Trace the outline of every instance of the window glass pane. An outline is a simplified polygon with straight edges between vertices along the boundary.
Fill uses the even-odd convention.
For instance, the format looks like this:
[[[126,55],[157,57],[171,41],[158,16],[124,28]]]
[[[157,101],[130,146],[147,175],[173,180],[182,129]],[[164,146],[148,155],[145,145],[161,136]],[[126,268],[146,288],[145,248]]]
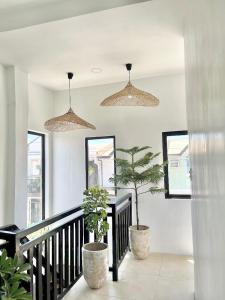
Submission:
[[[106,188],[111,195],[115,195],[115,190],[112,188],[113,184],[109,182],[109,178],[113,176],[114,172],[114,138],[98,138],[94,139],[87,139],[87,145],[88,149],[86,149],[88,156],[88,170],[85,171],[88,172],[88,187],[97,185]]]
[[[190,167],[189,156],[189,146],[188,135],[175,135],[173,136],[167,136],[167,144],[168,166],[169,188],[169,193],[176,195],[176,194],[181,195],[191,195]]]
[[[27,199],[28,203],[27,208],[28,209],[27,214],[27,221],[28,225],[36,223],[42,220],[42,203],[43,199],[42,182],[43,178],[42,177],[42,149],[43,137],[39,135],[28,133],[27,140],[28,153],[27,170]]]

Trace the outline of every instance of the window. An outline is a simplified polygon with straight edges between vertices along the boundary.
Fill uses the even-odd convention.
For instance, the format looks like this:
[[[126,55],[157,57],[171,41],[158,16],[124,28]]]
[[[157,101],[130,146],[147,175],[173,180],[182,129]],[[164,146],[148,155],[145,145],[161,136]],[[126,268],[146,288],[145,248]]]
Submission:
[[[163,144],[163,158],[167,163],[164,169],[165,177],[164,175],[164,180],[166,192],[165,194],[166,198],[191,198],[191,188],[190,171],[189,150],[189,146],[188,131],[173,131],[171,132],[162,132]]]
[[[27,162],[27,202],[28,200],[27,207],[27,222],[29,226],[40,221],[45,218],[45,138],[44,134],[29,131],[27,137],[27,147],[28,151]]]
[[[96,137],[86,138],[85,141],[86,163],[86,188],[97,185],[103,187],[108,191],[110,195],[115,195],[115,190],[113,187],[113,183],[110,182],[109,179],[111,177],[115,174],[115,160],[114,162],[115,154],[115,136],[106,136],[104,137]]]

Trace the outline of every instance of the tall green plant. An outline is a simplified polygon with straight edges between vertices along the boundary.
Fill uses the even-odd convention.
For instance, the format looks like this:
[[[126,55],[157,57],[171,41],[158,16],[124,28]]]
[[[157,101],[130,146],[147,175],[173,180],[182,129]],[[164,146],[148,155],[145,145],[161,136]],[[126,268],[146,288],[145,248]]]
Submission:
[[[22,282],[27,282],[30,280],[30,276],[25,272],[30,269],[30,265],[22,263],[16,254],[14,258],[7,257],[7,251],[4,249],[0,257],[0,299],[5,300],[28,300],[32,299],[31,293],[29,293],[21,286]]]
[[[117,149],[118,152],[122,152],[128,155],[129,159],[116,158],[115,161],[116,161],[117,173],[114,177],[110,178],[110,181],[114,183],[117,188],[122,189],[126,187],[133,189],[135,194],[136,214],[137,229],[139,230],[139,196],[146,193],[159,193],[165,191],[157,185],[164,176],[163,171],[163,164],[153,164],[153,161],[160,153],[155,154],[150,151],[145,152],[142,157],[137,158],[137,154],[142,154],[142,152],[151,148],[152,147],[146,146],[144,147],[134,147],[130,149],[123,149],[121,148]],[[118,186],[120,183],[123,187]]]
[[[84,211],[85,219],[85,223],[88,231],[94,233],[95,238],[95,242],[101,242],[102,238],[107,232],[109,228],[109,225],[105,219],[106,219],[107,215],[107,206],[109,199],[109,195],[107,191],[97,186],[93,186],[83,192],[85,197],[83,201],[82,207]]]

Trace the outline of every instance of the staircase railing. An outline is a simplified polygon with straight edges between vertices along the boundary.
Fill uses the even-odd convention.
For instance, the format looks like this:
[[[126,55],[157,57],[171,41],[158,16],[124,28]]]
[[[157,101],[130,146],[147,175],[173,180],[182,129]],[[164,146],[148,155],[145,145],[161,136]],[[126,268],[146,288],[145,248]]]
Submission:
[[[25,261],[29,262],[31,266],[29,273],[31,277],[31,281],[28,287],[35,300],[49,300],[62,299],[67,292],[77,281],[82,275],[82,246],[93,238],[85,228],[83,212],[80,206],[76,207],[42,221],[28,228],[20,230],[16,225],[9,225],[0,228],[0,239],[3,243],[0,247],[0,249],[6,248],[9,256],[19,255]],[[132,223],[132,197],[130,193],[124,196],[110,201],[107,217],[110,227],[109,233],[104,238],[104,242],[108,243],[111,251],[112,264],[109,269],[112,273],[113,280],[118,281],[118,268],[129,248],[128,228]]]

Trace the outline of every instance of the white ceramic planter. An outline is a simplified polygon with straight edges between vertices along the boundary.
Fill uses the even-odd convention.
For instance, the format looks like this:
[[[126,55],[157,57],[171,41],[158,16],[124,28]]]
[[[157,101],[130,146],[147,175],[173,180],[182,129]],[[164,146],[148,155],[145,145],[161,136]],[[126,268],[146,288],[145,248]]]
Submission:
[[[137,259],[145,259],[149,256],[150,248],[150,229],[148,226],[140,225],[139,226],[139,230],[137,230],[137,226],[130,226],[129,229],[130,247],[133,254]]]
[[[83,274],[86,281],[89,287],[93,289],[97,289],[102,287],[106,281],[107,280],[108,268],[108,245],[104,243],[89,243],[84,245],[82,250],[83,256]]]

